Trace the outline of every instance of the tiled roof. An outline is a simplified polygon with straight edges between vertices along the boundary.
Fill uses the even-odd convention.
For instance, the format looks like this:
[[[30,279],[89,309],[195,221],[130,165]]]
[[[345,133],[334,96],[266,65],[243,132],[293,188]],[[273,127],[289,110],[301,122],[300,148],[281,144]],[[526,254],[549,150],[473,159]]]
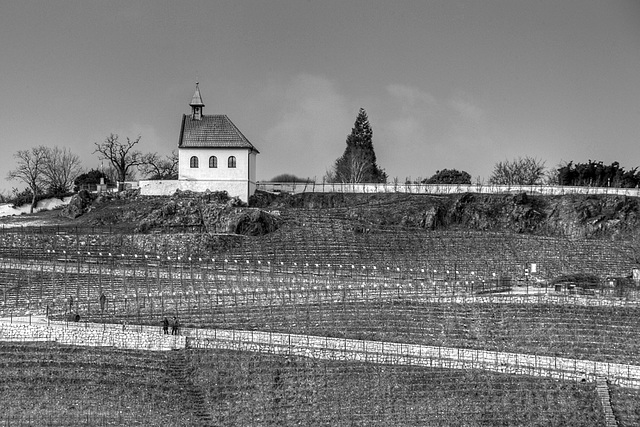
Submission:
[[[231,121],[226,115],[203,115],[201,120],[193,120],[191,115],[184,115],[183,117],[178,147],[183,148],[246,148],[253,151],[259,152]]]

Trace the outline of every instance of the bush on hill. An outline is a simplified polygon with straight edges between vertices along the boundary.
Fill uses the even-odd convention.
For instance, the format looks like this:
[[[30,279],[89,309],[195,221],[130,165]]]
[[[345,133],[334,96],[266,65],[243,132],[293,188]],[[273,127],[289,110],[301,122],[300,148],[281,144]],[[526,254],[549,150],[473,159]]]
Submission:
[[[444,169],[442,170],[438,170],[434,175],[429,178],[422,181],[423,184],[471,184],[471,178],[470,174],[465,171],[459,171],[455,169]]]
[[[274,182],[286,182],[297,183],[299,182],[303,183],[310,182],[314,181],[310,178],[302,178],[292,174],[284,173],[286,174],[281,174],[274,177],[269,181]]]

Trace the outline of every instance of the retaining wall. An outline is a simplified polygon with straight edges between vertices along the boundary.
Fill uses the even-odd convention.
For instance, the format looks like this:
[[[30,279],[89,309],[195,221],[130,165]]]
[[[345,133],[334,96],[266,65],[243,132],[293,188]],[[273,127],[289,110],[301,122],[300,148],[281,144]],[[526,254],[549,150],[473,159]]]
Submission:
[[[85,346],[104,346],[135,350],[158,351],[185,348],[185,336],[162,335],[158,332],[154,333],[132,329],[123,331],[112,327],[107,328],[97,327],[89,327],[85,324],[80,323],[60,324],[53,322],[49,325],[9,324],[5,323],[0,323],[0,341],[26,342],[35,341],[50,341],[62,344]]]
[[[564,380],[595,381],[597,377],[606,377],[611,382],[624,387],[640,389],[640,366],[564,358],[468,349],[440,347],[419,345],[298,335],[251,331],[221,330],[190,330],[189,346],[194,348],[221,349],[301,356],[319,359],[350,361],[358,361],[382,364],[394,364],[453,369],[477,369],[510,374],[541,376]]]

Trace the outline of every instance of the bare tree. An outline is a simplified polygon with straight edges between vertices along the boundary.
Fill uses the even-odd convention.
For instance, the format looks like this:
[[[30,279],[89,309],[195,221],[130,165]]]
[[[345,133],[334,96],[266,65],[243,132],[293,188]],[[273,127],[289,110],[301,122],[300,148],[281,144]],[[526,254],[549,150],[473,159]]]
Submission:
[[[545,162],[532,157],[527,156],[525,157],[519,157],[511,161],[507,160],[498,162],[494,165],[494,169],[489,179],[489,184],[506,185],[530,185],[541,184],[545,177]]]
[[[32,214],[37,202],[37,197],[44,182],[44,165],[46,161],[46,147],[42,146],[34,147],[30,150],[19,150],[14,155],[17,164],[16,169],[8,172],[7,180],[18,180],[27,184],[32,194],[32,201],[30,211]]]
[[[374,164],[364,151],[356,148],[344,153],[335,163],[332,169],[326,172],[325,179],[327,182],[342,183],[357,183],[366,182],[366,177],[370,176]]]
[[[369,156],[361,149],[354,150],[346,156],[347,160],[347,168],[339,168],[338,173],[342,182],[358,183],[365,182],[365,179],[371,174],[371,170],[374,168],[374,164]]]
[[[56,146],[52,148],[45,147],[45,160],[43,164],[43,174],[50,192],[54,193],[66,193],[72,188],[74,179],[78,176],[81,171],[81,163],[79,157],[71,152],[68,148],[60,148]]]
[[[127,137],[127,143],[121,143],[117,134],[111,134],[101,143],[95,142],[96,148],[95,152],[99,153],[101,159],[109,161],[116,171],[119,189],[123,188],[124,182],[131,174],[134,168],[142,164],[142,152],[133,149],[139,142],[142,136],[138,136],[136,140],[131,140]]]
[[[178,169],[179,159],[177,151],[173,150],[169,156],[162,157],[156,153],[149,153],[142,156],[142,164],[138,167],[142,174],[153,180],[173,180],[178,178]]]

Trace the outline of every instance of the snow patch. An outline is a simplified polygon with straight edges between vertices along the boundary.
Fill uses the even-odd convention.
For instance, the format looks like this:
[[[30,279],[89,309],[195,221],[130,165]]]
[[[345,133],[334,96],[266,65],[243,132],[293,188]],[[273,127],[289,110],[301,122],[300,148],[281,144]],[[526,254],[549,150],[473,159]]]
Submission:
[[[35,208],[33,213],[46,210],[51,210],[68,204],[73,197],[69,196],[62,199],[54,198],[40,200]],[[20,215],[25,214],[29,214],[30,210],[30,204],[26,204],[15,208],[10,204],[0,204],[0,217]]]

